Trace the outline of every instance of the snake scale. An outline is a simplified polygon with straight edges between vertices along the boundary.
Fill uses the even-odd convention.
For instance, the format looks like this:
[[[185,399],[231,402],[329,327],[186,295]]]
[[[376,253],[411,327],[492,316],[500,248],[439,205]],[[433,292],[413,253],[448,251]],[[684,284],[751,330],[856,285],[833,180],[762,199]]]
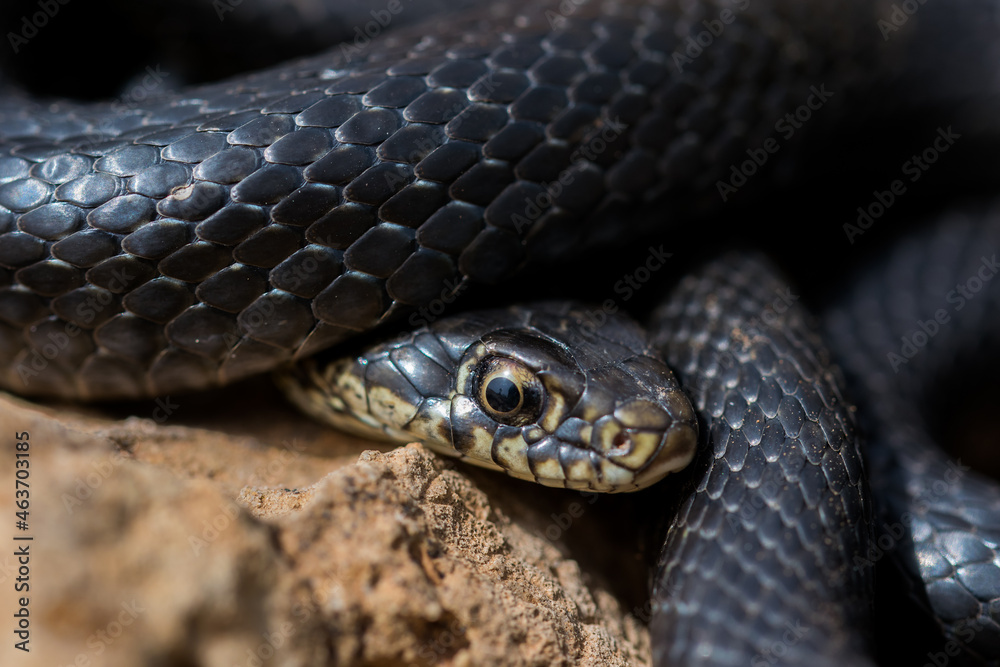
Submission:
[[[539,267],[573,267],[569,259],[642,237],[680,232],[743,189],[765,193],[792,168],[811,113],[833,119],[893,114],[906,105],[946,105],[992,89],[987,2],[963,0],[948,10],[926,3],[640,0],[519,0],[474,7],[228,81],[155,94],[139,105],[38,100],[0,77],[0,387],[28,396],[100,401],[206,389],[303,360],[385,325],[407,320],[425,327],[355,358],[337,397],[323,399],[365,414],[367,426],[425,439],[521,477],[573,488],[596,488],[621,476],[636,489],[669,472],[679,492],[654,578],[652,631],[656,664],[875,664],[872,604],[876,565],[890,560],[911,576],[911,596],[933,613],[942,648],[931,655],[994,665],[1000,658],[1000,494],[992,483],[949,461],[932,443],[923,409],[957,355],[972,364],[995,348],[1000,296],[984,288],[925,335],[919,350],[885,361],[915,326],[949,304],[948,288],[988,270],[1000,239],[997,213],[977,208],[915,234],[838,298],[819,327],[802,305],[776,305],[789,284],[766,258],[743,251],[692,264],[651,318],[649,338],[616,314],[589,334],[579,334],[580,308],[541,303],[487,314],[436,319],[458,295]],[[376,378],[398,388],[394,396],[416,411],[403,417],[371,399]],[[645,450],[674,455],[647,474]],[[951,50],[957,24],[975,39]],[[388,22],[407,5],[387,4]],[[333,378],[313,368],[313,385]]]

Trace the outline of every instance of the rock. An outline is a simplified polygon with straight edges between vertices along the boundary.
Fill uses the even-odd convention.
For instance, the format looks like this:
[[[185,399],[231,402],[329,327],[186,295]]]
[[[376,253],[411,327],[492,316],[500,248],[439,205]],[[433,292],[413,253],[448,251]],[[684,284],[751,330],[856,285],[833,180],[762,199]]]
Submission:
[[[0,605],[7,620],[18,610],[18,595],[29,597],[30,654],[15,649],[9,635],[0,648],[0,664],[99,665],[648,665],[649,637],[643,622],[624,608],[630,604],[613,573],[626,569],[625,579],[643,580],[643,567],[630,546],[596,534],[601,513],[628,507],[511,480],[446,460],[417,445],[360,453],[360,440],[333,435],[285,407],[272,395],[248,400],[236,390],[224,398],[188,398],[157,424],[166,409],[152,402],[123,409],[149,418],[123,417],[122,410],[50,409],[0,394],[0,490],[6,541],[0,559]],[[15,529],[15,432],[30,433],[28,530]],[[29,592],[14,593],[17,544],[30,547]]]

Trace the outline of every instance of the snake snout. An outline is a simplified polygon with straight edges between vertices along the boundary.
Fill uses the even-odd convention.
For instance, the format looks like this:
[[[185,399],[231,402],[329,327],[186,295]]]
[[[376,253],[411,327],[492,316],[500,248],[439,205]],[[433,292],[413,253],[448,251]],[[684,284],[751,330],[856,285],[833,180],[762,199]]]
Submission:
[[[613,493],[640,490],[658,481],[670,473],[685,468],[693,459],[698,439],[697,422],[685,396],[675,387],[664,392],[648,392],[648,397],[634,397],[609,408],[600,405],[600,392],[590,391],[576,408],[585,418],[574,416],[567,417],[552,434],[541,438],[526,447],[526,456],[530,477],[541,484]],[[672,375],[664,375],[665,384],[672,380]],[[598,415],[590,421],[588,413]],[[518,477],[528,476],[508,471]]]
[[[682,469],[689,464],[695,453],[698,432],[692,411],[683,404],[687,399],[682,395],[674,397],[671,392],[672,402],[664,403],[642,398],[632,400],[618,407],[613,414],[604,416],[595,423],[591,446],[611,463],[634,472],[634,488],[643,488],[658,481],[668,474]],[[674,408],[675,414],[670,414],[670,408]]]

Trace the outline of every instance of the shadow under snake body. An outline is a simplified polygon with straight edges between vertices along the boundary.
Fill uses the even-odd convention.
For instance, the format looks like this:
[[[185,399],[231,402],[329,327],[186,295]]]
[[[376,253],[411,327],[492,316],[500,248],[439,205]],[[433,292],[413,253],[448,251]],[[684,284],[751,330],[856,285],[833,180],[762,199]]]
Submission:
[[[951,79],[948,54],[928,55],[937,19],[952,13],[916,3],[909,38],[880,3],[722,2],[532,2],[497,3],[392,32],[362,48],[345,48],[228,81],[163,95],[134,108],[35,100],[6,84],[0,104],[0,386],[23,395],[97,401],[200,390],[280,367],[431,307],[433,313],[475,283],[493,283],[629,238],[669,234],[702,219],[744,186],[765,192],[780,167],[791,165],[804,130],[778,143],[779,122],[800,130],[799,108],[845,118],[870,91],[913,89],[914,104],[964,98],[979,82],[975,66]],[[656,664],[872,664],[874,566],[886,556],[912,575],[913,589],[965,660],[1000,661],[1000,494],[995,485],[945,458],[933,444],[923,416],[929,388],[963,354],[996,348],[1000,294],[986,285],[1000,240],[999,215],[974,209],[906,239],[891,258],[862,275],[825,317],[826,347],[804,307],[781,298],[790,286],[764,258],[752,253],[725,254],[689,271],[652,316],[648,341],[616,315],[584,337],[565,330],[583,323],[579,310],[549,305],[434,321],[382,356],[384,378],[409,378],[395,392],[422,420],[370,410],[377,379],[357,371],[338,404],[353,391],[370,425],[450,446],[471,459],[571,488],[595,488],[619,474],[636,488],[656,481],[642,472],[668,448],[676,459],[653,466],[659,476],[692,460],[672,476],[682,491],[654,577],[652,629]],[[912,330],[943,308],[946,316],[918,347]],[[659,353],[678,376],[679,389],[668,371],[635,364]],[[843,366],[865,438],[858,426],[833,359]],[[980,281],[957,308],[948,290]],[[560,363],[579,364],[551,392]],[[956,14],[974,15],[988,4],[968,0]],[[632,394],[601,393],[608,376]],[[498,366],[498,385],[477,376]],[[520,331],[501,346],[495,332]],[[589,409],[592,397],[615,417]],[[593,347],[577,354],[567,338]],[[573,386],[574,401],[555,404]],[[649,459],[629,458],[647,446]]]

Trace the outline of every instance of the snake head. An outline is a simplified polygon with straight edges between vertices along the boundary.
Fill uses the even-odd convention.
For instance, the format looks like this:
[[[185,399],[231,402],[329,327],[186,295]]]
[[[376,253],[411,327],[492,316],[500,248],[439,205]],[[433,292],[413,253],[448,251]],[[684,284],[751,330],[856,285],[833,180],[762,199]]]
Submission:
[[[342,429],[403,443],[418,440],[435,451],[544,485],[603,492],[633,491],[647,486],[690,463],[697,444],[698,429],[694,410],[671,372],[634,322],[621,314],[608,315],[601,326],[593,326],[590,312],[577,305],[544,303],[501,310],[480,311],[444,319],[346,358],[311,358],[278,379],[288,395],[307,412]]]

